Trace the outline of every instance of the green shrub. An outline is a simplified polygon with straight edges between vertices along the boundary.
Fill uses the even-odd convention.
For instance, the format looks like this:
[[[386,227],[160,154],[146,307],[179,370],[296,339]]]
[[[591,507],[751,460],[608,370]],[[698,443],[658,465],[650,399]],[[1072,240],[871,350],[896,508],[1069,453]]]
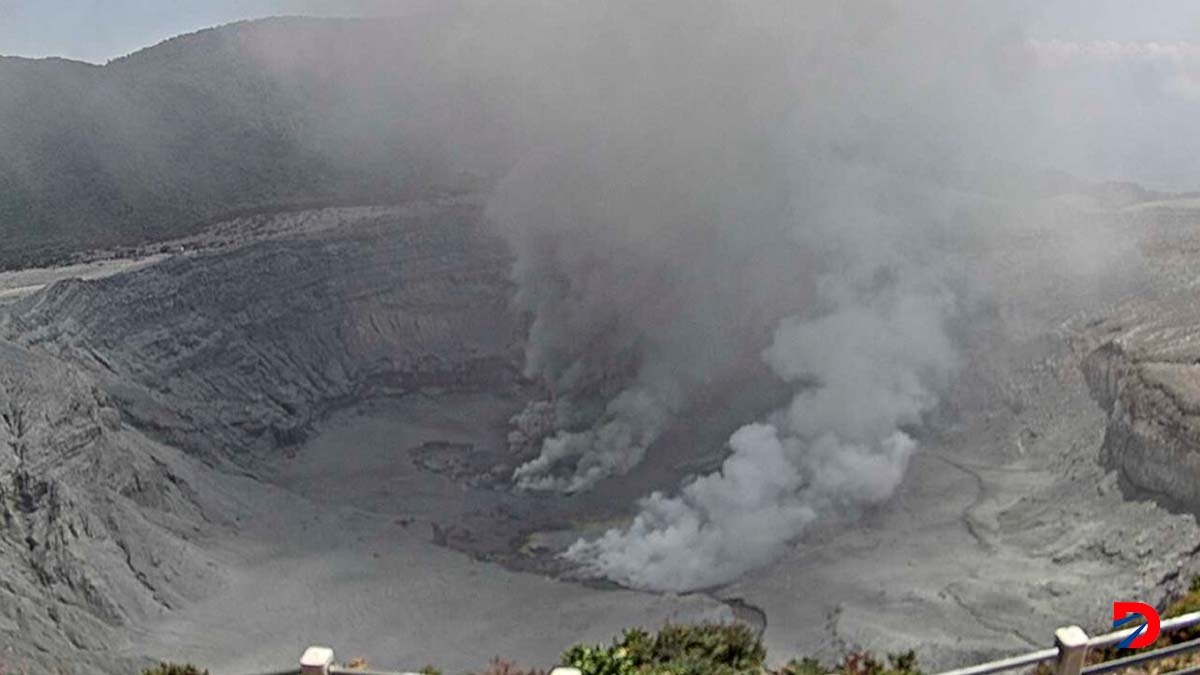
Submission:
[[[910,650],[902,653],[888,655],[886,663],[880,661],[869,652],[852,652],[845,655],[842,661],[837,667],[827,668],[814,658],[807,657],[790,661],[775,675],[922,675],[917,663],[917,658],[914,651]]]
[[[491,660],[483,675],[546,675],[545,670],[533,669],[526,670],[518,667],[511,662],[496,657]]]
[[[805,657],[799,660],[795,659],[790,661],[781,668],[778,675],[827,675],[828,671],[818,660],[810,657]]]
[[[901,673],[910,673],[914,675],[920,675],[921,673],[918,664],[918,660],[914,650],[910,650],[900,653],[887,655],[892,672]]]
[[[693,662],[699,664],[708,663],[729,668],[734,672],[750,672],[760,669],[766,656],[766,650],[747,625],[739,624],[668,625],[661,630],[655,638],[653,648],[654,657],[662,662]]]
[[[1189,591],[1169,604],[1161,614],[1162,619],[1168,619],[1195,612],[1200,611],[1200,576],[1191,580]],[[1200,638],[1200,626],[1192,626],[1161,636],[1154,646],[1164,646]]]
[[[586,675],[737,675],[764,672],[765,649],[749,628],[742,624],[669,624],[653,636],[641,629],[628,630],[610,646],[576,645],[566,651],[562,659],[564,664],[578,668]]]
[[[655,635],[641,629],[627,630],[609,646],[575,645],[564,653],[561,663],[581,669],[584,675],[921,675],[915,653],[911,651],[889,655],[885,663],[868,652],[853,652],[846,655],[838,666],[829,669],[813,658],[793,659],[777,671],[771,671],[765,665],[766,651],[751,629],[742,624],[668,624]]]
[[[1172,602],[1162,614],[1162,619],[1171,618],[1198,611],[1200,611],[1200,576],[1192,580],[1189,591],[1179,598]]]
[[[886,665],[878,660],[869,652],[853,652],[845,655],[841,664],[835,671],[841,675],[922,675],[917,665],[917,659],[914,651],[910,650],[902,653],[888,655]]]
[[[562,658],[564,664],[578,668],[586,675],[635,675],[638,671],[638,666],[625,650],[615,647],[608,647],[581,645],[575,645],[567,650]]]
[[[144,670],[142,675],[208,675],[208,671],[199,669],[195,666],[191,664],[177,664],[164,662],[155,667]]]

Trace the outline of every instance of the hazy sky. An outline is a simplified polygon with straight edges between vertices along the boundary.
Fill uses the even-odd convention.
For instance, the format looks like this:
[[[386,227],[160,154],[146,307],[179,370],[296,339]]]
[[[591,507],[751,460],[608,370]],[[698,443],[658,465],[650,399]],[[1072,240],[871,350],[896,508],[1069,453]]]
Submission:
[[[154,44],[172,36],[242,19],[289,14],[325,16],[358,16],[368,14],[400,14],[422,4],[428,4],[425,0],[70,0],[0,0],[0,55],[35,56],[58,56],[98,63]]]
[[[1086,178],[1134,180],[1165,189],[1195,189],[1200,183],[1200,135],[1181,132],[1200,118],[1200,0],[976,0],[977,4],[1007,3],[1022,20],[1037,67],[1051,84],[1047,92],[1047,112],[1061,111],[1060,119],[1046,131],[1047,163]],[[147,47],[173,36],[242,19],[286,14],[325,16],[401,15],[425,10],[452,0],[0,0],[0,54],[33,57],[58,56],[98,63]],[[1062,147],[1082,113],[1093,127],[1105,129],[1106,142]],[[504,4],[505,0],[462,0],[468,2]]]
[[[0,54],[27,56],[60,56],[100,63],[181,33],[246,18],[285,14],[336,15],[390,14],[410,11],[414,5],[428,4],[437,0],[0,0]],[[1040,19],[1029,29],[1035,38],[1068,40],[1165,41],[1191,40],[1200,34],[1200,3],[1193,0],[1051,0],[1034,4]],[[1027,4],[1028,0],[1009,0]]]

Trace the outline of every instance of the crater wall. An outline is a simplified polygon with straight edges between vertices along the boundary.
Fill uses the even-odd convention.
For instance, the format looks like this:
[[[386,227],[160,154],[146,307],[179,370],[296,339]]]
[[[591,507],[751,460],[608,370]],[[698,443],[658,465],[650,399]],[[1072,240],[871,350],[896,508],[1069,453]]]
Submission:
[[[346,209],[335,227],[306,231],[303,213],[280,217],[296,221],[291,235],[253,243],[228,253],[175,257],[146,269],[97,281],[62,281],[13,308],[8,328],[14,340],[31,349],[40,349],[95,373],[127,421],[167,442],[214,457],[237,457],[245,451],[294,444],[303,439],[313,420],[331,406],[375,393],[431,386],[490,384],[512,377],[519,359],[519,326],[509,312],[508,260],[501,245],[482,230],[479,207],[468,201],[377,210]]]
[[[232,525],[238,506],[209,475],[213,468],[247,465],[254,454],[299,443],[329,409],[366,397],[433,387],[503,386],[518,373],[520,324],[510,313],[506,249],[483,228],[479,203],[460,198],[400,207],[329,209],[272,216],[236,230],[217,228],[221,241],[188,240],[191,248],[150,267],[97,280],[62,280],[0,311],[0,669],[72,672],[131,672],[139,659],[122,652],[124,629],[156,609],[177,606],[203,594],[221,579],[202,546],[208,532]]]

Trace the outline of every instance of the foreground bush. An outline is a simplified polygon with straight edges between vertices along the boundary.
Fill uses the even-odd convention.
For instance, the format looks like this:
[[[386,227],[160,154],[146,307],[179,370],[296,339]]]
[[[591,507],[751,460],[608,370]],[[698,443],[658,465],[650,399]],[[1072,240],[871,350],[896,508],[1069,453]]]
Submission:
[[[747,626],[740,624],[702,624],[698,625],[668,624],[654,636],[641,629],[628,630],[609,647],[577,645],[567,650],[562,657],[562,664],[577,667],[586,675],[632,675],[640,673],[731,675],[762,672],[765,650]]]
[[[869,652],[853,652],[845,655],[841,663],[833,669],[825,669],[814,659],[805,659],[791,662],[781,671],[781,675],[825,675],[829,674],[844,675],[921,675],[914,650],[896,654],[888,654],[886,661],[880,661]]]
[[[209,675],[207,670],[200,670],[196,666],[189,664],[177,664],[164,662],[155,667],[144,670],[142,675]]]
[[[669,624],[654,635],[640,629],[627,630],[609,646],[576,645],[565,652],[562,658],[563,664],[578,668],[586,675],[920,675],[913,651],[891,656],[881,662],[868,652],[849,653],[836,667],[826,667],[814,659],[793,660],[777,671],[770,670],[765,664],[766,650],[750,628],[742,624]]]

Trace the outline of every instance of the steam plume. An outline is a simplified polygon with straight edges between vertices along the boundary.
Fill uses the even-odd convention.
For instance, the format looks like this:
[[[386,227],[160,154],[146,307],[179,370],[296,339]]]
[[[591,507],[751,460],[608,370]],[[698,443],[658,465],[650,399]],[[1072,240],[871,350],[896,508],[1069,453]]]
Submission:
[[[778,375],[791,381],[814,376],[820,384],[800,390],[788,409],[773,416],[770,422],[744,425],[730,439],[731,454],[720,471],[692,481],[674,498],[656,492],[641,502],[641,510],[627,530],[611,530],[598,540],[577,542],[565,553],[586,571],[638,587],[683,590],[720,584],[770,560],[779,549],[819,515],[880,503],[890,497],[902,477],[916,442],[900,427],[915,424],[936,401],[931,385],[943,381],[954,365],[953,352],[942,326],[949,308],[945,296],[901,293],[891,290],[844,304],[832,313],[810,320],[788,319],[782,322],[764,356]]]
[[[525,353],[526,374],[544,384],[547,395],[513,418],[511,443],[520,460],[513,477],[520,489],[578,492],[636,470],[648,453],[695,454],[696,448],[664,447],[664,434],[707,413],[696,394],[765,365],[792,395],[733,433],[722,469],[641,501],[632,522],[566,552],[585,571],[643,587],[683,589],[722,583],[774,557],[816,518],[847,515],[890,498],[916,448],[915,432],[959,361],[948,331],[972,279],[964,251],[981,244],[1028,177],[1013,167],[1072,164],[1093,170],[1113,135],[1084,127],[1103,117],[1135,146],[1147,155],[1176,157],[1166,174],[1192,176],[1196,156],[1168,124],[1130,123],[1126,115],[1160,106],[1117,107],[1112,100],[1194,100],[1193,53],[1185,47],[1083,49],[1030,40],[1020,32],[1026,2],[855,0],[834,3],[811,0],[608,0],[462,1],[401,25],[382,58],[350,54],[366,71],[347,96],[330,96],[332,113],[361,100],[361,117],[418,144],[416,153],[450,176],[462,169],[488,180],[490,217],[512,248],[517,306],[532,318]],[[1117,96],[1095,95],[1111,60],[1157,63],[1151,99],[1144,99],[1140,66]],[[353,156],[377,146],[378,133],[361,133],[335,115],[328,144]],[[380,95],[378,65],[401,73],[391,94]],[[1075,86],[1029,76],[1037,69],[1065,73]],[[1099,165],[1120,168],[1132,153],[1119,152]],[[295,40],[285,39],[266,52],[292,54]],[[1093,261],[1090,251],[1056,259]],[[1194,117],[1192,107],[1175,107],[1172,115]],[[276,68],[290,74],[290,59],[276,58]]]
[[[1020,119],[1003,92],[1022,65],[1004,46],[1021,43],[1006,18],[982,5],[942,2],[912,5],[887,2],[742,4],[713,0],[698,2],[538,3],[536,20],[510,4],[481,13],[487,26],[461,40],[484,64],[478,78],[503,80],[515,104],[502,123],[525,147],[496,188],[489,212],[516,252],[517,303],[532,316],[525,367],[554,393],[515,418],[514,442],[535,452],[513,475],[520,488],[577,491],[634,469],[667,427],[682,423],[696,388],[760,358],[796,392],[789,406],[734,433],[721,471],[689,481],[674,495],[655,493],[642,500],[632,524],[575,544],[565,554],[585,571],[639,587],[682,590],[722,583],[770,559],[817,517],[848,513],[891,497],[917,444],[905,429],[920,424],[958,360],[945,326],[954,313],[952,246],[972,226],[959,220],[979,199],[969,196],[989,175],[1001,147],[1015,146]],[[529,65],[527,70],[489,72],[487,54],[504,54],[497,62]]]

